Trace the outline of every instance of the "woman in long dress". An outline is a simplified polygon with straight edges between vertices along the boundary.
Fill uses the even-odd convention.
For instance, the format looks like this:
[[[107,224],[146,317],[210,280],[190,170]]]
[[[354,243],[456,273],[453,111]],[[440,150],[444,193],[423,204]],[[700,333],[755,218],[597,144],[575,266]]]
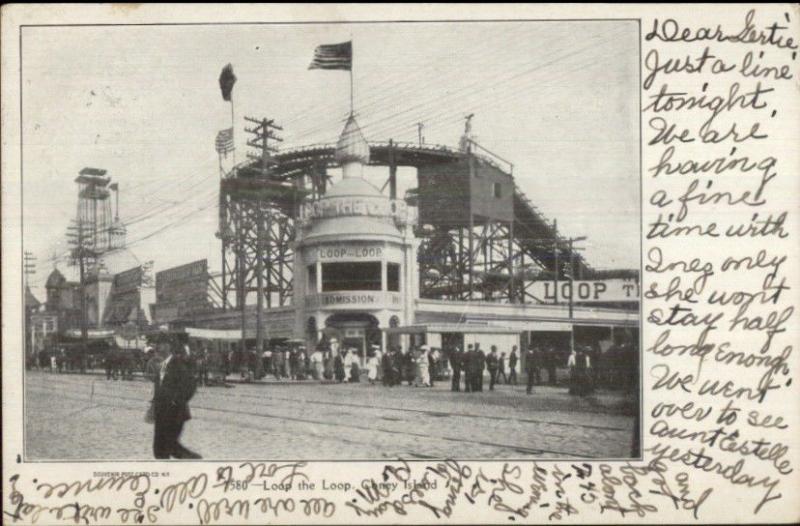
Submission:
[[[352,349],[347,353],[350,358],[349,366],[350,376],[349,383],[357,383],[360,381],[360,377],[359,358],[354,349]]]
[[[419,371],[419,380],[422,386],[426,387],[430,387],[430,374],[429,363],[428,350],[427,346],[423,346],[420,351],[420,354],[417,360],[418,367]]]
[[[337,383],[341,383],[345,380],[345,375],[344,360],[341,353],[337,353],[334,359],[334,372]]]
[[[375,381],[378,379],[378,375],[380,360],[377,352],[368,358],[367,366],[368,372],[368,379],[370,383],[374,385]]]

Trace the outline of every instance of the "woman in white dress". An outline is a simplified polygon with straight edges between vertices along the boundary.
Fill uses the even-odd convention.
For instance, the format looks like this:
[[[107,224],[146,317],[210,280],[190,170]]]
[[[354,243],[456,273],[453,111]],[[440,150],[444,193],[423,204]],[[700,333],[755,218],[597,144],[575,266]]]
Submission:
[[[419,376],[421,385],[425,387],[430,387],[429,364],[429,360],[428,355],[429,349],[427,345],[423,345],[420,349],[420,353],[417,359],[417,363],[419,372]]]
[[[373,355],[369,357],[367,361],[368,379],[370,383],[374,385],[375,381],[377,380],[379,367],[380,365],[380,360],[377,353],[373,353]]]

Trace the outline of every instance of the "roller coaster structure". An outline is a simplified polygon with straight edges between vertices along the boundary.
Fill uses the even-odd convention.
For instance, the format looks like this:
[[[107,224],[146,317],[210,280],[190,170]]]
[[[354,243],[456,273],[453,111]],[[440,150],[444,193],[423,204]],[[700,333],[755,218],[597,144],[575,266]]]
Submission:
[[[545,301],[532,295],[530,286],[533,280],[579,278],[592,271],[578,252],[570,253],[569,244],[558,235],[554,222],[547,219],[520,190],[513,180],[513,166],[492,155],[480,153],[480,146],[457,150],[442,146],[387,142],[370,142],[370,165],[389,167],[388,187],[391,198],[397,198],[397,167],[417,168],[417,188],[406,193],[406,200],[420,208],[420,220],[416,233],[420,240],[418,255],[421,298],[496,301],[510,303],[540,303]],[[222,246],[222,292],[224,305],[241,308],[251,294],[256,294],[259,270],[267,308],[291,304],[294,222],[303,199],[317,199],[324,195],[330,178],[326,170],[334,166],[334,144],[316,144],[280,152],[271,157],[268,171],[259,160],[242,163],[223,175],[220,183],[218,236]]]

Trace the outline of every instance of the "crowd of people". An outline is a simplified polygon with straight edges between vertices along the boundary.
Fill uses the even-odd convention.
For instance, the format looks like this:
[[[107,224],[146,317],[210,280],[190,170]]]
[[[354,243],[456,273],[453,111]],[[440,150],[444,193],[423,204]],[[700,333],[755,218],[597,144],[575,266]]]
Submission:
[[[356,383],[365,381],[390,387],[404,384],[415,387],[433,387],[437,381],[448,381],[452,391],[470,393],[494,390],[500,384],[517,385],[523,375],[527,394],[532,394],[535,386],[567,385],[569,393],[578,396],[588,396],[598,387],[631,390],[636,384],[638,373],[638,355],[631,343],[618,343],[602,351],[598,345],[576,344],[571,351],[561,350],[552,344],[533,343],[521,354],[516,344],[507,352],[492,344],[486,352],[478,343],[441,349],[422,344],[408,348],[390,347],[384,353],[378,345],[371,345],[364,351],[339,344],[335,339],[308,350],[303,344],[279,345],[262,352],[260,368],[255,350],[215,352],[202,342],[191,343],[187,352],[198,386],[228,385],[227,379],[232,375],[238,375],[241,381],[252,382],[269,376],[282,381],[315,381],[333,383]],[[169,346],[149,345],[142,352],[133,353],[123,349],[109,349],[102,358],[92,356],[80,361],[69,360],[63,349],[53,351],[41,365],[55,372],[81,372],[103,366],[108,380],[131,380],[139,371],[151,380],[158,366],[170,353]]]

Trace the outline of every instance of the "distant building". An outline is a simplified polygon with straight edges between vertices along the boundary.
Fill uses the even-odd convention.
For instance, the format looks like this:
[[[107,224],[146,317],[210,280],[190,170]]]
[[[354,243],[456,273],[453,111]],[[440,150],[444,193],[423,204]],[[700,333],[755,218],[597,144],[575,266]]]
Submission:
[[[64,331],[73,328],[80,328],[81,319],[80,302],[80,283],[67,280],[64,276],[58,269],[54,269],[48,278],[45,286],[46,292],[45,311],[48,315],[56,317],[58,330]]]
[[[113,330],[119,334],[124,333],[128,340],[132,339],[129,335],[141,333],[152,324],[150,305],[156,302],[155,289],[149,264],[137,265],[120,272],[111,273],[122,264],[131,263],[131,254],[124,257],[110,258],[113,264],[108,266],[104,262],[88,273],[84,283],[86,314],[86,324],[89,331],[102,331]],[[81,325],[81,286],[79,282],[68,281],[58,269],[53,269],[45,285],[47,296],[44,311],[38,314],[40,323],[53,328],[53,332],[74,336],[80,335]]]

